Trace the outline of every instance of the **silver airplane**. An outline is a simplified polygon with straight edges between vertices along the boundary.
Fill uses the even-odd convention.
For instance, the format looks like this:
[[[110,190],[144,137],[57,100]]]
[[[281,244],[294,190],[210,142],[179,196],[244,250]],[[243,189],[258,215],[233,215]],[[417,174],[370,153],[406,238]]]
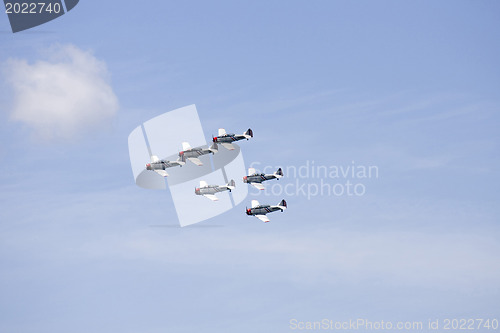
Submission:
[[[233,133],[226,133],[225,129],[221,128],[218,131],[218,136],[214,137],[213,138],[213,142],[216,143],[220,144],[229,150],[234,150],[235,148],[231,143],[235,141],[246,139],[248,140],[249,138],[253,137],[253,132],[250,128],[244,133],[240,135],[237,135]]]
[[[231,190],[235,188],[235,182],[236,181],[232,180],[227,184],[222,186],[216,185],[209,185],[204,181],[200,181],[200,186],[201,187],[195,188],[195,194],[198,195],[202,195],[207,198],[213,201],[218,201],[218,199],[215,195],[216,193],[229,190],[231,193]]]
[[[179,156],[179,158],[175,161],[160,160],[157,156],[153,155],[151,157],[151,163],[146,164],[146,169],[154,171],[164,177],[168,177],[168,173],[165,171],[168,167],[169,168],[177,166],[181,166],[185,164],[185,157],[183,156]]]
[[[243,181],[244,183],[248,183],[253,186],[260,190],[264,190],[264,185],[263,187],[262,182],[273,179],[278,179],[279,181],[279,178],[283,177],[283,173],[281,168],[279,168],[276,172],[272,174],[256,173],[256,170],[253,168],[249,168],[248,171],[248,176],[243,176]]]
[[[268,222],[270,221],[266,214],[272,212],[279,210],[282,212],[287,208],[287,204],[285,200],[283,199],[279,204],[275,206],[267,205],[260,205],[258,201],[256,200],[252,200],[252,207],[246,209],[246,214],[250,216],[254,216],[264,222]]]
[[[204,165],[198,157],[211,153],[214,154],[218,151],[218,147],[215,143],[207,149],[203,149],[202,147],[198,147],[192,148],[188,142],[182,142],[183,151],[179,152],[179,157],[184,156],[186,159],[199,166],[200,166]]]

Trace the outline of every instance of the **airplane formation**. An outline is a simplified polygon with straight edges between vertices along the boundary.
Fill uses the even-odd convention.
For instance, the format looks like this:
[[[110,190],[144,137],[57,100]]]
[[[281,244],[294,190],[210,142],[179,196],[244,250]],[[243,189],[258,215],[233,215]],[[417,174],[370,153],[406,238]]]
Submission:
[[[155,155],[151,155],[151,162],[146,165],[146,169],[157,173],[164,177],[168,177],[167,168],[185,165],[187,160],[198,166],[202,166],[203,164],[199,157],[204,155],[217,153],[219,144],[229,150],[234,150],[235,148],[232,142],[243,140],[248,140],[253,137],[253,132],[250,128],[242,134],[226,133],[225,129],[218,129],[218,135],[212,138],[213,143],[209,148],[197,147],[192,148],[188,142],[182,142],[182,149],[179,153],[176,161],[161,160]],[[254,216],[265,223],[270,221],[266,214],[280,210],[282,213],[287,207],[287,202],[283,199],[278,205],[262,205],[256,200],[251,200],[251,208],[246,208],[246,214],[250,216]],[[219,201],[215,193],[226,191],[232,191],[236,185],[235,181],[232,179],[225,185],[211,185],[202,180],[199,187],[195,188],[195,195],[201,195],[213,201]],[[251,185],[260,190],[264,190],[263,182],[268,180],[279,179],[284,176],[281,168],[272,174],[259,173],[253,168],[248,168],[248,175],[243,177],[243,182]]]

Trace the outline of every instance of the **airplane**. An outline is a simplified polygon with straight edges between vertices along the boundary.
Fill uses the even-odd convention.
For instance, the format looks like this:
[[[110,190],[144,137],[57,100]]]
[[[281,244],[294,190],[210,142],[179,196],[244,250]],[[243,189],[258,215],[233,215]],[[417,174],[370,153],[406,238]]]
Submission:
[[[200,187],[196,188],[195,189],[195,194],[198,195],[202,195],[207,198],[213,201],[217,201],[219,200],[215,195],[215,193],[229,190],[231,193],[231,190],[235,188],[235,181],[231,180],[229,183],[223,186],[215,185],[209,185],[204,181],[200,181]]]
[[[172,167],[185,165],[185,158],[183,155],[181,156],[175,161],[160,160],[156,155],[152,155],[151,158],[151,163],[146,164],[146,169],[154,171],[164,177],[168,177],[168,173],[164,170],[171,167]]]
[[[283,177],[283,173],[281,168],[279,168],[276,172],[272,174],[256,173],[256,170],[253,168],[249,168],[248,171],[248,176],[243,176],[243,181],[244,183],[248,183],[253,186],[260,190],[264,190],[264,186],[262,184],[263,181],[274,179],[278,179],[279,181],[279,178]]]
[[[266,214],[272,212],[279,210],[282,212],[287,208],[287,204],[285,200],[283,199],[279,204],[275,206],[265,205],[260,205],[258,201],[256,200],[252,200],[252,207],[250,208],[246,208],[246,214],[248,215],[257,217],[259,219],[264,222],[270,222],[269,218],[267,218]]]
[[[198,157],[204,155],[211,153],[214,154],[218,151],[218,147],[215,143],[207,149],[203,149],[202,147],[198,147],[192,148],[188,142],[182,142],[183,151],[179,152],[179,157],[183,155],[187,159],[193,163],[199,166],[200,166],[204,165]]]
[[[212,138],[214,143],[219,143],[227,149],[230,150],[234,150],[235,148],[231,143],[235,141],[246,139],[248,140],[249,138],[253,137],[253,132],[250,128],[244,133],[240,135],[237,135],[233,133],[226,133],[225,129],[221,128],[218,131],[218,136]]]

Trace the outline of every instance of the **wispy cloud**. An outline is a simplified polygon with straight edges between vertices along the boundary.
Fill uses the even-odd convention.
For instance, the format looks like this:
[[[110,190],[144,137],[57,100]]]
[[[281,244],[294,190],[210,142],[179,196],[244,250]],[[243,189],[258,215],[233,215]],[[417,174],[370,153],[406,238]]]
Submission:
[[[70,139],[78,136],[90,130],[101,128],[111,120],[118,110],[118,100],[109,82],[109,75],[105,63],[97,58],[89,52],[80,49],[72,45],[56,45],[47,50],[45,59],[36,62],[32,64],[23,59],[10,59],[4,63],[6,80],[12,89],[13,93],[12,109],[10,115],[12,120],[20,122],[31,128],[36,136],[49,140],[54,139]]]

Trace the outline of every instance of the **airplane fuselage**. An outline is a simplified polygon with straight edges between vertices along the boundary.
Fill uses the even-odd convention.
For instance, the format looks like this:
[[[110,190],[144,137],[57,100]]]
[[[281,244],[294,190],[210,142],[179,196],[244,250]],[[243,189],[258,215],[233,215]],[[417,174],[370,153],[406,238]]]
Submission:
[[[279,210],[283,211],[282,209],[276,206],[265,205],[261,205],[256,207],[247,209],[247,215],[265,215],[268,213],[273,212]]]
[[[227,134],[220,136],[215,137],[213,138],[213,142],[220,143],[230,143],[241,140],[245,139],[245,136],[241,135],[237,135],[230,133],[232,134]]]
[[[243,179],[244,184],[245,183],[260,183],[264,181],[273,179],[278,178],[273,174],[252,174],[254,175],[246,176]]]
[[[180,152],[178,156],[183,155],[187,158],[197,158],[203,155],[205,155],[211,153],[212,153],[212,151],[208,149],[196,148],[194,148],[189,150],[183,151]]]
[[[155,162],[146,164],[146,169],[149,170],[165,170],[168,168],[176,166],[181,164],[176,162],[164,161],[158,161],[160,162]]]
[[[195,194],[198,195],[212,195],[216,193],[228,190],[231,191],[231,189],[230,189],[226,186],[208,185],[208,186],[195,189]]]

